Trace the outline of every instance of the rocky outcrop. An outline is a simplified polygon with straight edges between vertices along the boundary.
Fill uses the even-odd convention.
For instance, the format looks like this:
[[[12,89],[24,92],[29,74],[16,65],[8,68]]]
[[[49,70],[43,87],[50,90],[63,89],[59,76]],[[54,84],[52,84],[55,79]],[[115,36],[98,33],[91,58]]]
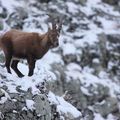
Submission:
[[[119,79],[119,72],[120,68],[119,66],[120,60],[119,62],[120,56],[119,52],[120,48],[120,35],[116,34],[112,35],[113,34],[104,35],[106,34],[100,34],[99,37],[100,40],[102,40],[100,43],[100,49],[101,53],[100,51],[101,55],[100,57],[101,61],[101,66],[103,66],[103,68],[109,69],[107,70],[111,73],[109,74],[112,78],[114,75],[117,75]]]
[[[23,92],[19,93],[10,93],[5,91],[4,89],[0,88],[0,119],[2,120],[6,119],[4,120],[17,120],[15,119],[22,120],[20,119],[29,120],[51,120],[51,107],[46,95],[45,94],[33,95],[32,94],[30,90],[26,91],[28,92],[21,93]]]
[[[100,103],[96,103],[94,106],[95,111],[99,113],[103,116],[106,117],[109,113],[113,113],[114,114],[118,112],[119,110],[119,109],[118,105],[119,107],[118,102],[116,98],[111,98],[113,97],[109,98],[110,97],[107,98],[103,101]]]
[[[24,9],[20,7],[18,7],[18,9],[17,7],[13,13],[9,13],[11,14],[9,15],[7,20],[6,21],[8,25],[12,28],[17,29],[24,29],[22,28],[24,23],[24,18],[25,20],[28,16],[28,14],[26,10],[27,9]]]

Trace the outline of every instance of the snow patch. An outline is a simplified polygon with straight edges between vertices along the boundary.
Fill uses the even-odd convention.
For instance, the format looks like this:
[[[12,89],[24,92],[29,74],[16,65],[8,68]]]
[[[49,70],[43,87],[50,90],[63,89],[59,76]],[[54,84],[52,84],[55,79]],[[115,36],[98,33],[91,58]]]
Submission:
[[[32,111],[33,110],[35,109],[34,104],[35,104],[33,100],[26,99],[26,105],[28,109]]]
[[[64,115],[69,118],[69,115],[73,116],[73,118],[78,118],[80,116],[81,116],[80,110],[79,112],[74,106],[73,106],[69,103],[64,100],[63,97],[55,96],[51,91],[50,93],[49,91],[48,98],[51,103],[52,104],[56,104],[57,106],[57,110],[60,114],[61,116],[65,116]]]

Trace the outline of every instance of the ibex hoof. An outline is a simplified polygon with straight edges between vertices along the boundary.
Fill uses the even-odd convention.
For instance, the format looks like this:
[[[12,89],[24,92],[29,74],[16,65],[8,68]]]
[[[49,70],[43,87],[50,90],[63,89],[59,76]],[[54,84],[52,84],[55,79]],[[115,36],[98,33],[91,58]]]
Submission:
[[[19,75],[17,76],[21,78],[25,76],[21,74],[22,75]]]

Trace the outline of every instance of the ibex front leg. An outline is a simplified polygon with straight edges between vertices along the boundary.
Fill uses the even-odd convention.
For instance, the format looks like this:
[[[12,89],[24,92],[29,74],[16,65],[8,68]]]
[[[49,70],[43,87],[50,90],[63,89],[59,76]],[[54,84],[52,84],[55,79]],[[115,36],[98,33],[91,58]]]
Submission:
[[[36,60],[32,57],[30,57],[27,59],[29,67],[29,71],[28,76],[32,76],[34,71],[35,65]]]

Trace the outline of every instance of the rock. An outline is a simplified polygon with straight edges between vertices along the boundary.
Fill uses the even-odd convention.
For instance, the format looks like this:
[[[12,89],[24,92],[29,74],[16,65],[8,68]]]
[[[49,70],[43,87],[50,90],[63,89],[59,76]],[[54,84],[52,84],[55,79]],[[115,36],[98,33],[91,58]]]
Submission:
[[[71,23],[68,29],[67,28],[67,32],[72,32],[70,33],[76,32],[74,31],[78,28],[78,24],[76,23]]]
[[[35,105],[34,105],[37,116],[45,116],[45,119],[50,120],[51,120],[51,109],[50,104],[46,96],[44,95],[39,95],[41,96],[36,95],[35,97],[34,95],[34,99]]]
[[[101,64],[103,68],[107,68],[108,67],[109,55],[108,57],[109,54],[106,47],[107,47],[106,43],[107,45],[107,36],[103,33],[98,36],[99,38],[99,42],[100,54],[100,58]]]
[[[16,109],[17,109],[15,103],[13,101],[9,100],[7,100],[4,104],[0,105],[0,109],[1,107],[0,112],[4,113],[8,113]]]
[[[25,19],[28,17],[27,11],[24,11],[26,10],[21,7],[19,7],[15,9],[15,12],[11,13],[7,19],[6,21],[8,25],[12,28],[21,29],[23,28],[24,20]]]
[[[53,0],[38,0],[38,2],[44,3],[48,3]]]
[[[60,96],[64,94],[64,84],[63,84],[65,80],[65,68],[66,70],[65,66],[64,66],[60,64],[52,64],[52,71],[56,76],[57,80],[54,81],[50,80],[52,81],[48,81],[48,82],[47,86],[46,86],[48,90],[54,92],[55,94]]]
[[[118,5],[118,4],[120,1],[120,0],[102,0],[102,1],[111,5]]]
[[[82,114],[84,119],[85,120],[93,120],[94,119],[94,115],[93,111],[87,108],[85,110],[84,109]]]
[[[8,13],[7,9],[0,4],[0,18],[6,18]],[[1,2],[1,1],[0,0],[0,2]]]
[[[77,53],[76,46],[75,48],[74,44],[70,43],[65,44],[63,45],[62,54],[63,59],[66,64],[70,63],[71,62],[76,62],[77,60],[77,56],[76,51]]]
[[[107,98],[100,103],[96,103],[94,106],[94,108],[95,112],[101,113],[100,114],[104,117],[106,117],[108,114],[118,112],[119,110],[118,104],[118,100],[115,98],[109,97]]]
[[[100,70],[101,72],[103,68],[102,67],[99,59],[98,58],[94,58],[92,61],[92,66],[94,70],[94,74],[97,75],[100,73]]]
[[[60,115],[58,111],[57,110],[57,106],[54,104],[52,104],[51,107],[52,114],[51,119],[54,120],[60,120]]]
[[[76,107],[78,108],[76,109],[80,109],[79,110],[87,108],[87,100],[80,88],[81,85],[79,80],[72,80],[64,83],[64,87],[65,91],[68,91],[67,96],[71,96],[66,98],[68,98],[68,100],[66,101],[68,101],[73,105]]]
[[[4,30],[3,29],[4,25],[3,27],[3,22],[0,18],[0,30]],[[4,61],[1,59],[2,58],[2,54],[1,56],[0,54],[0,61]]]
[[[111,34],[106,35],[107,37],[107,50],[110,51],[108,57],[109,57],[108,60],[109,58],[108,69],[110,73],[110,76],[113,77],[115,75],[119,77],[120,77],[120,73],[119,75],[120,71],[120,64],[119,66],[120,62],[119,64],[120,56],[120,35],[118,34],[113,34],[115,35]]]
[[[49,90],[55,93],[56,94],[62,96],[60,95],[66,94],[65,96],[65,100],[66,100],[71,103],[71,104],[75,106],[79,109],[86,108],[87,106],[87,102],[86,98],[83,94],[80,88],[81,84],[80,85],[80,80],[75,80],[74,78],[74,81],[71,77],[71,80],[67,81],[66,80],[66,67],[59,65],[54,65],[56,64],[52,65],[53,68],[52,69],[57,72],[55,73],[57,78],[57,80],[55,81],[51,81],[47,84],[49,85],[47,88],[49,87]],[[67,91],[67,95],[66,93]]]
[[[90,67],[92,64],[92,59],[97,57],[96,53],[94,54],[95,53],[91,53],[91,49],[92,49],[89,44],[85,44],[87,45],[83,48],[82,49],[82,53],[81,57],[80,64],[82,67],[89,65]]]
[[[85,5],[87,1],[88,0],[78,0],[78,3],[79,1],[81,5]]]
[[[64,61],[66,64],[77,61],[77,56],[72,54],[68,54],[70,55],[66,55],[63,57]]]
[[[5,94],[0,88],[0,100],[2,96],[3,98],[5,95]]]
[[[4,100],[4,104],[0,104],[0,114],[1,112],[3,117],[4,115],[4,119],[7,120],[17,120],[15,119],[22,120],[20,119],[28,120],[32,119],[33,120],[45,120],[43,119],[51,120],[51,107],[49,102],[46,96],[46,95],[43,94],[39,95],[35,95],[33,96],[31,92],[31,90],[30,88],[27,92],[23,91],[25,92],[20,91],[20,93],[8,93],[2,92],[0,89],[0,97],[5,97],[9,96],[7,94],[11,95],[9,99],[5,98],[7,100]],[[34,110],[30,109],[28,109],[32,106],[28,106],[31,104],[27,104],[26,101],[26,100],[30,100],[34,102],[35,103],[34,106],[35,109]],[[4,95],[5,94],[7,95]]]
[[[109,42],[112,43],[116,43],[114,44],[119,43],[120,43],[120,34],[109,34],[107,35],[106,35]]]
[[[109,88],[104,86],[101,84],[97,84],[96,83],[97,87],[92,86],[92,85],[87,88],[88,92],[92,95],[88,96],[87,95],[88,104],[91,105],[99,101],[100,102],[104,99],[108,97],[109,95]]]

